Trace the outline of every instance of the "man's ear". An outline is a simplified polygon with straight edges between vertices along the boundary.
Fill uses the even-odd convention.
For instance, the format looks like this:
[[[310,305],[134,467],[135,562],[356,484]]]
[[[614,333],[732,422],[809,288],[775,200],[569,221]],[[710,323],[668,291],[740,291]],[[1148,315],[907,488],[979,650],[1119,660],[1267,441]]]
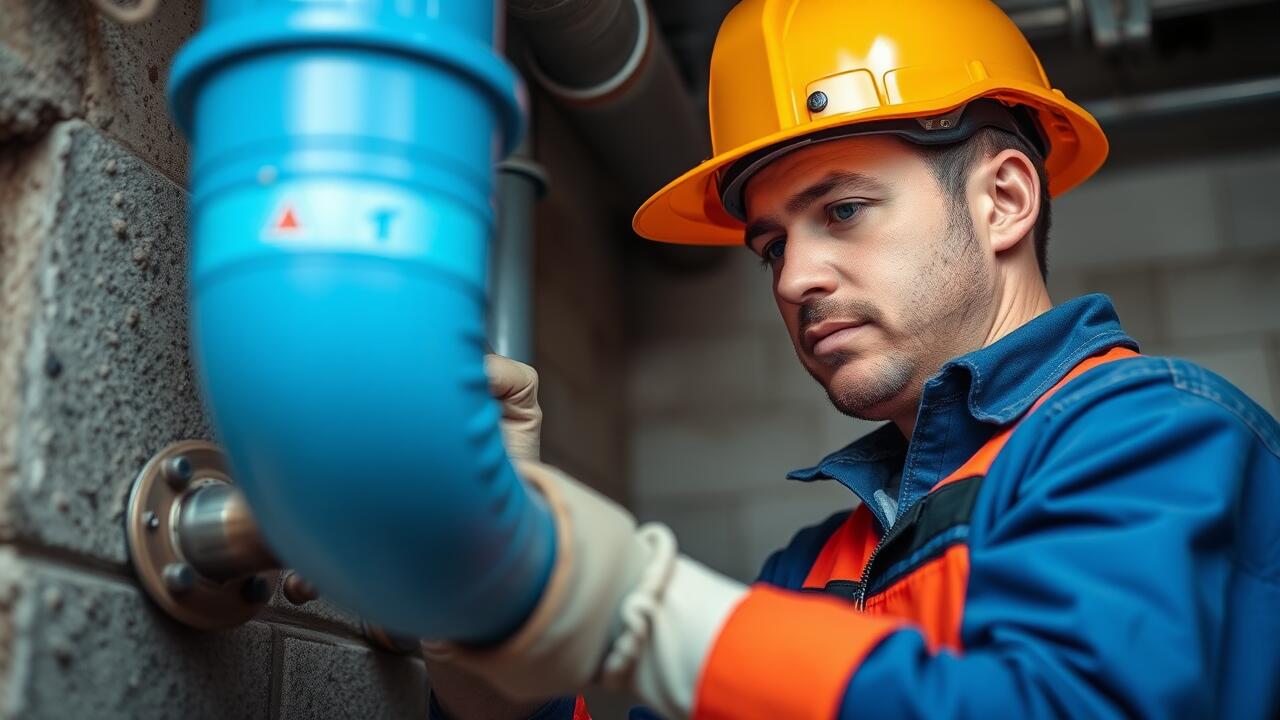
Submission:
[[[979,195],[985,216],[978,219],[987,223],[987,234],[994,252],[999,253],[1012,249],[1022,240],[1029,237],[1033,231],[1039,214],[1041,189],[1039,177],[1033,165],[1026,155],[1017,150],[1006,149],[983,162],[974,178],[977,186],[973,188]]]

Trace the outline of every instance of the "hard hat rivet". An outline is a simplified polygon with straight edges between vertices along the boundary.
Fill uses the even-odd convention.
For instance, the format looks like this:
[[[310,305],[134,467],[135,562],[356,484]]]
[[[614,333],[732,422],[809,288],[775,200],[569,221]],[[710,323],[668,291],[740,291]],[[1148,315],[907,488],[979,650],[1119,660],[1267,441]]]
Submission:
[[[828,97],[823,91],[815,91],[807,97],[807,106],[810,112],[816,113],[821,112],[828,106]]]

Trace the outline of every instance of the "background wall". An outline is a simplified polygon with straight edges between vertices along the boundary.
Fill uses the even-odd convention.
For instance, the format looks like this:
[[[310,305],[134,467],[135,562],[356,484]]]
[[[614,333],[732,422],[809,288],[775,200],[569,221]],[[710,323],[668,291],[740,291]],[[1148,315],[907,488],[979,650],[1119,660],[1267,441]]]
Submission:
[[[297,608],[278,596],[257,620],[231,631],[192,632],[156,610],[136,584],[125,551],[123,512],[130,484],[150,455],[178,439],[211,437],[210,423],[200,406],[186,353],[186,146],[164,111],[163,85],[173,53],[197,27],[199,3],[189,0],[163,0],[153,20],[126,28],[101,19],[80,0],[0,0],[0,718],[423,718],[427,681],[421,660],[380,652],[365,639],[358,620],[320,600]],[[544,457],[624,500],[622,387],[616,380],[623,345],[619,241],[608,242],[606,183],[554,113],[539,103],[537,148],[553,182],[538,219],[538,347],[547,407]]]
[[[742,580],[752,580],[768,553],[784,544],[795,531],[856,503],[855,495],[833,481],[804,484],[782,479],[788,470],[809,465],[875,426],[836,414],[821,389],[800,367],[773,303],[769,274],[748,251],[735,248],[724,264],[707,275],[681,276],[652,266],[633,281],[635,339],[628,388],[633,437],[629,465],[634,503],[643,515],[671,523],[688,553]],[[1132,165],[1103,173],[1054,203],[1050,251],[1050,287],[1055,303],[1090,292],[1105,292],[1114,300],[1124,326],[1148,354],[1185,356],[1225,376],[1274,414],[1280,409],[1280,215],[1275,188],[1280,187],[1280,146],[1251,154]]]

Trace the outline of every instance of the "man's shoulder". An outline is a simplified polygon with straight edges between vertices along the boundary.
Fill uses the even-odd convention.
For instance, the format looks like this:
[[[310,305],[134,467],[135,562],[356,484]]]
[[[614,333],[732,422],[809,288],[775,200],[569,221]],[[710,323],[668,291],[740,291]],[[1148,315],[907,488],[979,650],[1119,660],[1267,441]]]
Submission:
[[[1173,357],[1143,355],[1104,364],[1090,370],[1063,387],[1036,413],[1045,424],[1083,426],[1105,435],[1109,428],[1123,428],[1145,419],[1162,421],[1173,425],[1213,422],[1252,436],[1274,455],[1280,456],[1280,423],[1242,390],[1220,375],[1189,360]]]

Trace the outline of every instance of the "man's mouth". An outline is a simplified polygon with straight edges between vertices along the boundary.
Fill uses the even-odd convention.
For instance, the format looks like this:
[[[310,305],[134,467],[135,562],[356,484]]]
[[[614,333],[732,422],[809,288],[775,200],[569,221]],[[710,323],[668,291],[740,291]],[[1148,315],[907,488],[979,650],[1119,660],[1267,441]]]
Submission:
[[[804,340],[811,354],[818,356],[830,354],[836,351],[843,345],[866,328],[869,323],[858,321],[824,321],[807,329],[804,334]]]

